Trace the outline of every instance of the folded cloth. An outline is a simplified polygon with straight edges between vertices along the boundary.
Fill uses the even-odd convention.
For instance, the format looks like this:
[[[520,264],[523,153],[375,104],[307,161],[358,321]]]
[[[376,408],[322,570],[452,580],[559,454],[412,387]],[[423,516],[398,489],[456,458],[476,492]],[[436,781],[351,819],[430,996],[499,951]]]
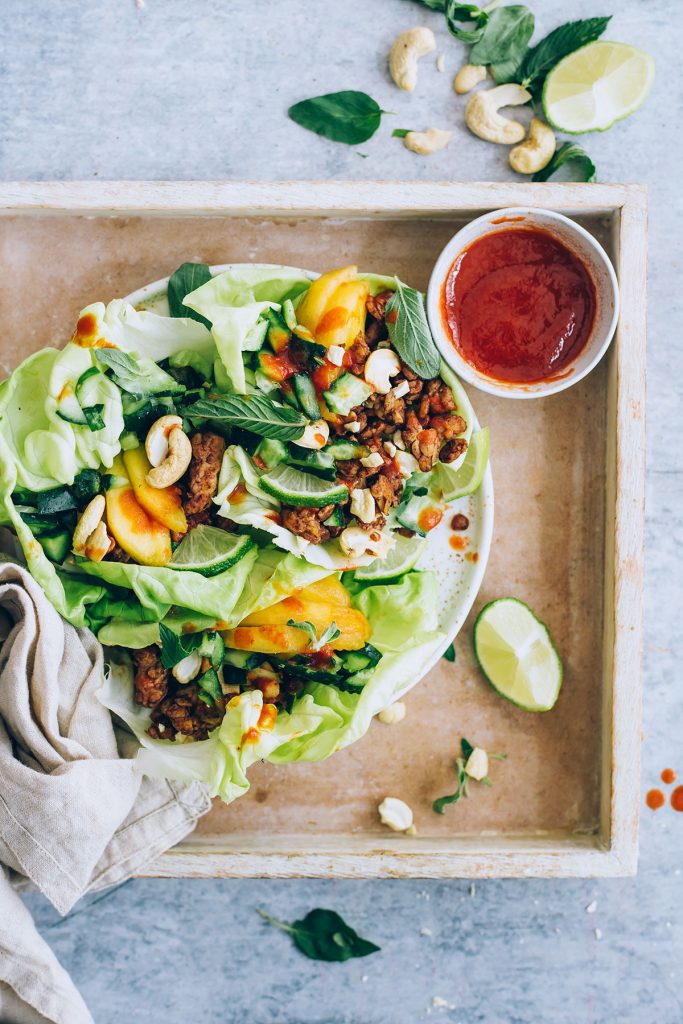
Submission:
[[[0,533],[0,617],[0,1021],[55,1022],[62,1024],[84,1024],[93,1020],[74,986],[36,930],[16,890],[33,883],[64,915],[84,893],[123,881],[190,832],[211,804],[205,787],[198,783],[180,784],[142,777],[133,760],[136,744],[127,733],[115,729],[110,714],[95,696],[103,677],[102,648],[88,630],[77,630],[60,618],[28,571],[5,555],[12,542],[5,530]]]

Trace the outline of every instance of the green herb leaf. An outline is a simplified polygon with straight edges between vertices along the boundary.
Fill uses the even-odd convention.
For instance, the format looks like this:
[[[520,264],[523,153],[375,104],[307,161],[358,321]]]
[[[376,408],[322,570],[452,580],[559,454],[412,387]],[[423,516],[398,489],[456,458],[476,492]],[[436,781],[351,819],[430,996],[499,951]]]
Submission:
[[[386,319],[392,344],[403,361],[424,380],[438,376],[440,364],[440,356],[433,340],[426,315],[424,296],[419,292],[397,280],[396,290],[386,306]]]
[[[538,92],[543,80],[548,73],[561,59],[583,46],[598,39],[604,32],[612,16],[606,16],[575,21],[559,26],[528,51],[522,67],[522,85],[526,87],[534,85],[534,91]]]
[[[453,793],[437,799],[433,802],[432,808],[435,813],[444,814],[446,806],[457,802],[462,797],[468,797],[468,786],[469,780],[465,770],[465,766],[466,762],[474,748],[464,737],[461,740],[461,752],[462,756],[456,758],[456,765],[458,781],[456,789]]]
[[[566,142],[557,150],[549,163],[541,170],[532,175],[532,181],[547,181],[563,164],[571,163],[577,174],[575,180],[586,182],[594,182],[596,178],[596,167],[587,152],[577,143]]]
[[[415,130],[411,129],[396,129],[392,131],[392,137],[404,138],[410,133]]]
[[[191,633],[179,635],[174,632],[162,622],[159,625],[161,645],[161,657],[162,665],[168,669],[173,667],[201,645],[202,633]]]
[[[465,761],[467,761],[471,755],[474,750],[474,745],[471,744],[466,738],[462,737],[461,740],[461,747],[462,755]]]
[[[185,387],[159,367],[148,360],[149,368],[144,368],[133,355],[118,349],[98,348],[93,350],[96,360],[112,372],[116,384],[123,390],[137,397],[143,397],[153,392],[159,394],[176,394],[185,392]],[[153,386],[150,388],[150,371],[153,371]]]
[[[225,422],[231,426],[250,431],[264,437],[282,440],[296,440],[302,436],[307,420],[302,414],[292,408],[277,404],[264,395],[252,395],[248,396],[232,396],[214,399],[201,399],[184,409],[184,414],[191,418],[202,418]]]
[[[94,404],[94,405],[82,407],[82,411],[90,430],[94,432],[102,429],[106,426],[103,418],[104,404]]]
[[[309,638],[309,650],[317,652],[323,647],[337,639],[342,634],[334,621],[327,627],[319,637],[314,625],[307,621],[297,622],[291,618],[287,623],[288,626],[294,627],[303,630]]]
[[[259,909],[257,911],[266,921],[290,933],[297,947],[309,958],[331,962],[343,962],[352,958],[364,957],[379,951],[380,947],[371,942],[360,937],[335,911],[318,908],[309,912],[303,919],[294,922],[290,925],[276,919]]]
[[[417,0],[422,4],[430,9],[443,12],[445,11],[446,5],[447,0]]]
[[[472,48],[468,61],[477,65],[490,65],[505,61],[514,61],[519,65],[522,61],[534,29],[534,15],[525,5],[511,5],[493,11],[490,15],[482,37]]]
[[[304,100],[291,106],[288,111],[289,117],[304,128],[334,141],[353,145],[361,143],[370,138],[378,130],[383,112],[374,99],[365,93],[354,90],[345,90]]]
[[[454,645],[452,642],[446,649],[443,653],[442,657],[449,662],[455,662],[456,658],[456,654]]]
[[[167,292],[170,313],[172,317],[189,317],[203,324],[210,329],[211,325],[207,319],[195,311],[184,305],[184,298],[197,288],[211,280],[212,276],[208,265],[203,263],[183,263],[171,276],[168,283]]]
[[[447,26],[453,36],[463,42],[471,44],[477,43],[482,37],[489,19],[488,13],[477,6],[472,4],[457,2],[457,0],[447,0],[445,11]],[[463,23],[473,23],[474,28],[466,29],[459,27]]]

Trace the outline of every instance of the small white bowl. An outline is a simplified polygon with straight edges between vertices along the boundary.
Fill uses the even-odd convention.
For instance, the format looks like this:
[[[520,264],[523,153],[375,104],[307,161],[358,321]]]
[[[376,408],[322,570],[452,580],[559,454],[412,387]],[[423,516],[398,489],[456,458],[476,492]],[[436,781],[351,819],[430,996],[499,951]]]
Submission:
[[[454,235],[441,253],[432,272],[427,293],[427,313],[433,337],[444,360],[463,380],[488,393],[516,399],[531,399],[557,393],[575,384],[589,373],[604,355],[615,333],[619,310],[619,289],[615,271],[607,254],[594,237],[572,220],[558,213],[537,208],[517,207],[493,211],[474,220]],[[533,383],[500,381],[479,371],[461,357],[455,346],[443,318],[442,305],[442,291],[447,276],[458,255],[479,237],[513,227],[532,227],[547,231],[578,256],[591,274],[596,291],[596,312],[592,331],[582,351],[554,377]]]

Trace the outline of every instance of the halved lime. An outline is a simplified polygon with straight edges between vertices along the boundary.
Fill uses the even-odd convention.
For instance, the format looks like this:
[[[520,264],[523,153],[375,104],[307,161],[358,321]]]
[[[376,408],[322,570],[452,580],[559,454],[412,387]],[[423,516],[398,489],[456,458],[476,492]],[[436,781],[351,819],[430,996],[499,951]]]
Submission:
[[[329,504],[338,504],[348,497],[348,488],[344,485],[329,481],[280,463],[260,478],[259,485],[265,492],[272,495],[287,504],[305,507],[323,507]]]
[[[473,642],[475,655],[482,671],[493,688],[502,696],[527,711],[548,711],[554,706],[559,694],[563,677],[562,662],[546,627],[524,603],[514,598],[503,598],[487,604],[480,613],[474,625]]]
[[[441,482],[444,500],[449,502],[473,493],[478,489],[481,484],[489,458],[489,431],[487,427],[475,432],[472,436],[463,462],[457,470],[450,470],[447,465],[439,464],[441,471]]]
[[[232,534],[218,528],[207,525],[199,525],[190,531],[182,540],[174,552],[169,563],[169,568],[186,571],[194,571],[208,577],[215,576],[236,564],[254,544],[248,536]]]
[[[576,50],[560,61],[547,76],[543,90],[542,100],[545,116],[552,126],[566,133],[577,134],[593,131],[604,131],[639,108],[649,93],[654,77],[654,61],[649,55],[631,45],[605,41],[596,41]]]
[[[394,542],[386,556],[382,559],[377,558],[367,566],[359,567],[354,574],[356,580],[377,582],[396,578],[403,575],[414,567],[426,543],[425,538],[419,537],[408,538],[394,533]]]

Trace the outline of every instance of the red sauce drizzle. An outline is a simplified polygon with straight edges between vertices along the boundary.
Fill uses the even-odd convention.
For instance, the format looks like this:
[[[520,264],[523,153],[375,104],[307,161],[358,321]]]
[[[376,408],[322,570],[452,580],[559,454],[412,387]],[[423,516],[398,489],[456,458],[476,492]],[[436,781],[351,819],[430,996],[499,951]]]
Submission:
[[[669,768],[665,768],[661,773],[661,779],[663,783],[669,785],[676,781],[677,777],[677,773],[673,769]]]
[[[419,513],[417,521],[419,526],[423,531],[428,532],[434,528],[440,523],[443,516],[443,511],[434,507],[429,507],[424,509]]]
[[[536,382],[558,374],[584,349],[592,330],[596,309],[595,285],[584,263],[561,242],[549,233],[535,228],[515,227],[490,233],[476,240],[459,255],[448,272],[442,292],[442,314],[447,331],[460,355],[477,370],[501,382]]]
[[[673,809],[679,812],[683,812],[683,786],[677,786],[671,794],[670,802]]]
[[[463,551],[466,547],[468,542],[466,537],[461,536],[457,535],[449,536],[449,543],[452,548],[457,551]]]
[[[659,789],[650,789],[646,795],[646,802],[648,807],[653,811],[657,810],[663,806],[665,802],[665,794]],[[672,801],[673,799],[673,793],[672,795]]]

